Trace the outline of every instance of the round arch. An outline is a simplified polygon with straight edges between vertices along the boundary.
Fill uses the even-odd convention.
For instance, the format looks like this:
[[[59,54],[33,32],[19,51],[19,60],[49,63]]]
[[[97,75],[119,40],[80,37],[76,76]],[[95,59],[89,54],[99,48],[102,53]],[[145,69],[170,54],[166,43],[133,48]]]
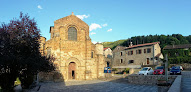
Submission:
[[[66,67],[67,71],[67,74],[66,72],[67,76],[66,75],[67,79],[74,79],[78,80],[79,78],[79,73],[78,75],[79,67],[80,65],[81,67],[81,64],[77,58],[72,57],[70,58],[66,61],[65,65],[67,68]]]

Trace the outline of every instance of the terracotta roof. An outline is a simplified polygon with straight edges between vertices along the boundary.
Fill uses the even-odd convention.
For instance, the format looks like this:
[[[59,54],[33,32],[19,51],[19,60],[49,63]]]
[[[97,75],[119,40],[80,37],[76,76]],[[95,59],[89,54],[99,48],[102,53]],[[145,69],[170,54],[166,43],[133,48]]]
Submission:
[[[187,48],[191,48],[191,44],[184,44],[180,45],[168,45],[163,48],[165,49],[180,49]]]
[[[127,48],[127,47],[122,46],[118,46],[112,51],[115,52],[122,51],[123,50]]]
[[[152,43],[148,43],[135,45],[125,48],[128,49],[139,47],[147,46],[157,44],[161,43],[159,42],[154,42]]]
[[[104,51],[109,48],[110,47],[106,47],[105,46]]]
[[[159,57],[162,53],[158,53],[155,57]]]

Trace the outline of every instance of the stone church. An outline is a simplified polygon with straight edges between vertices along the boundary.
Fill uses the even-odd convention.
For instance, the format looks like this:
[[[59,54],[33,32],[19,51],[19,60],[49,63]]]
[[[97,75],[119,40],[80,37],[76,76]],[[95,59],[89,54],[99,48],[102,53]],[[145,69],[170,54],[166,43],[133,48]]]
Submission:
[[[104,77],[104,68],[106,65],[105,60],[103,54],[103,45],[99,44],[94,44],[91,42],[91,38],[89,36],[89,26],[83,21],[77,17],[72,13],[71,15],[62,18],[55,21],[54,22],[54,26],[50,26],[50,30],[51,38],[47,42],[45,37],[41,37],[40,42],[41,40],[40,46],[40,50],[42,54],[42,55],[49,56],[53,56],[55,59],[54,64],[56,65],[57,69],[61,74],[62,75],[64,80],[69,80],[73,79],[78,80],[89,80],[96,79],[102,77]]]

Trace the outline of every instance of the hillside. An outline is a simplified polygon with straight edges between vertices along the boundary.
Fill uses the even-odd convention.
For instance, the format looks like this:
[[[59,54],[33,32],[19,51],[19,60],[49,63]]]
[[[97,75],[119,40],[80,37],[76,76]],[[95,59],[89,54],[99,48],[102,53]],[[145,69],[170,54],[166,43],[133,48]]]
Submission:
[[[191,44],[191,35],[187,36],[183,36],[180,34],[174,34],[170,35],[154,35],[140,36],[136,36],[129,38],[125,40],[120,40],[112,42],[104,42],[102,43],[104,47],[111,47],[109,48],[113,49],[117,46],[119,45],[124,46],[129,46],[130,41],[131,43],[132,41],[133,45],[146,43],[156,42],[159,41],[160,43],[161,48],[162,48],[167,45],[172,45],[172,44],[176,45],[181,44]]]
[[[104,47],[111,47],[109,48],[113,49],[117,46],[120,45],[126,41],[127,40],[116,40],[118,41],[110,42],[104,42],[102,43]]]

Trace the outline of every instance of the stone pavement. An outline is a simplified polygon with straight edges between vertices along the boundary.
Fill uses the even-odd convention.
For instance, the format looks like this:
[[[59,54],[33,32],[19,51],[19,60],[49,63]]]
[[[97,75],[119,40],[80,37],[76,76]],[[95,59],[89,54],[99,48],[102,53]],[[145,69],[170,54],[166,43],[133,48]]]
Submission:
[[[191,71],[182,71],[182,79],[181,92],[191,92]]]
[[[37,91],[38,87],[34,88],[34,89],[27,91],[30,92],[129,92],[127,91],[132,92],[130,91],[137,92],[156,92],[158,91],[158,87],[156,86],[140,85],[136,85],[125,83],[121,83],[113,82],[98,80],[81,81],[78,81],[74,80],[76,81],[71,81],[55,83],[54,82],[40,83],[41,86],[39,91]]]

